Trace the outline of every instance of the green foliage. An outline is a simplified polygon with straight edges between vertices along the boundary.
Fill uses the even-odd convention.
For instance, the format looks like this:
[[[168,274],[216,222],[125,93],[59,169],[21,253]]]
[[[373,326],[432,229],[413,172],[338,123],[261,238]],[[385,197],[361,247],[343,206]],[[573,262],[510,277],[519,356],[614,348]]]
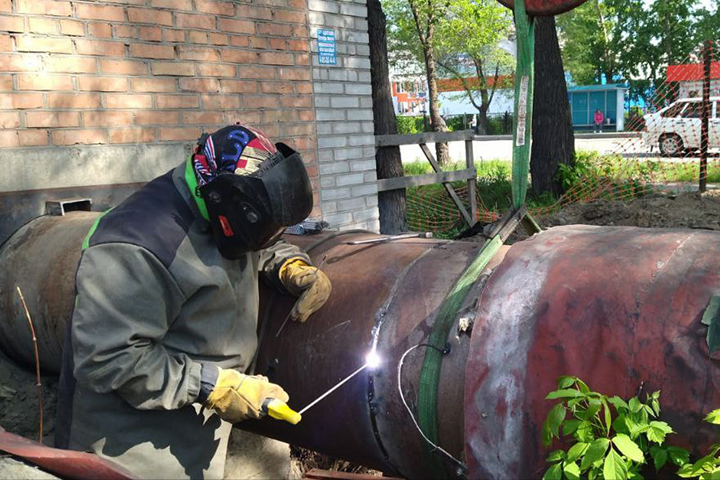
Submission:
[[[591,0],[572,11],[556,17],[563,46],[562,53],[564,66],[570,71],[575,82],[579,84],[598,83],[603,74],[609,83],[621,79],[626,79],[631,86],[630,96],[635,99],[640,97],[650,100],[647,96],[665,80],[665,65],[683,62],[704,39],[714,39],[720,26],[720,14],[717,7],[707,7],[695,0]]]
[[[626,159],[618,155],[600,155],[594,151],[577,151],[574,165],[559,164],[557,178],[563,187],[563,191],[567,191],[576,186],[581,185],[588,188],[592,191],[603,190],[612,198],[619,196],[639,196],[648,192],[647,184],[656,178],[665,165],[656,161],[641,161]]]
[[[565,192],[575,186],[582,185],[594,190],[604,186],[606,191],[615,198],[621,193],[627,196],[637,196],[645,194],[650,190],[649,184],[655,182],[659,183],[668,182],[697,182],[698,170],[682,163],[674,163],[645,159],[639,160],[624,158],[618,155],[601,155],[594,151],[584,151],[580,150],[576,152],[575,164],[571,166],[560,164],[557,176]],[[720,182],[720,165],[710,164],[708,168],[707,182],[712,183]]]
[[[625,131],[642,132],[646,127],[646,122],[641,107],[636,106],[632,106],[625,114]]]
[[[551,464],[542,479],[578,479],[583,478],[617,480],[642,478],[641,471],[651,459],[656,470],[662,469],[669,457],[676,466],[685,467],[689,455],[686,450],[665,445],[665,436],[674,432],[667,423],[656,419],[660,416],[660,391],[647,395],[644,402],[637,397],[631,398],[628,402],[616,396],[610,397],[594,391],[578,377],[564,376],[558,379],[557,389],[547,395],[547,400],[562,400],[551,409],[543,426],[542,437],[545,446],[549,447],[555,439],[575,440],[568,450],[556,450],[550,453],[547,460]]]
[[[682,466],[678,472],[678,476],[682,478],[699,478],[703,480],[720,480],[720,444],[711,445],[711,449],[709,454],[693,463],[689,463],[686,458],[686,463]],[[708,414],[704,420],[711,424],[720,425],[720,409],[716,409]]]
[[[449,131],[453,131],[470,130],[470,115],[467,116],[463,115],[456,115],[445,119]]]
[[[413,134],[422,133],[424,130],[424,122],[423,117],[409,116],[401,116],[396,116],[396,121],[398,130],[398,134]]]

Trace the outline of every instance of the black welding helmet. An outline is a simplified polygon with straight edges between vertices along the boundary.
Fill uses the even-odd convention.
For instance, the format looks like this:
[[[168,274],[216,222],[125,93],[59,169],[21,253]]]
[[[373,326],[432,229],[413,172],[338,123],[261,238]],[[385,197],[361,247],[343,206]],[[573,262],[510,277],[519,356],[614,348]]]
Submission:
[[[300,154],[285,144],[279,143],[274,145],[259,131],[237,125],[224,128],[209,136],[202,137],[193,159],[201,197],[205,202],[213,236],[220,252],[225,258],[236,259],[251,251],[259,251],[276,243],[286,227],[297,224],[307,218],[313,208],[313,200],[311,184]]]

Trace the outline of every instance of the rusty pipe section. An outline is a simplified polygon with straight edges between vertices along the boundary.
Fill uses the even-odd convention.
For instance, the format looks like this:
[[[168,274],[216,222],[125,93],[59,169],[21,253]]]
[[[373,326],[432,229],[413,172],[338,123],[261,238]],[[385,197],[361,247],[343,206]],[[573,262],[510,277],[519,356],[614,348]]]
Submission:
[[[292,397],[291,406],[299,409],[364,364],[366,355],[374,343],[384,363],[377,370],[366,370],[307,413],[299,425],[293,426],[272,420],[242,422],[239,427],[379,469],[408,477],[423,476],[429,466],[422,462],[428,452],[397,394],[396,365],[403,352],[428,338],[435,314],[442,301],[479,252],[480,244],[421,239],[408,239],[381,244],[348,245],[348,241],[375,238],[373,234],[355,232],[304,237],[290,236],[286,239],[308,250],[316,263],[325,258],[324,268],[333,283],[333,293],[327,305],[303,325],[290,323],[277,338],[276,333],[296,299],[265,288],[261,289],[260,342],[255,371],[282,385]],[[71,314],[74,295],[74,280],[82,241],[98,214],[74,212],[62,217],[40,217],[21,228],[0,250],[0,349],[30,368],[33,364],[32,344],[23,310],[14,292],[15,283],[21,286],[36,324],[41,355],[41,368],[52,373],[59,370],[66,321]],[[458,457],[463,451],[462,407],[464,369],[470,337],[469,333],[450,336],[450,353],[444,357],[440,404],[442,411],[439,433],[443,447]],[[403,387],[410,405],[416,406],[419,374],[424,352],[419,349],[407,358]]]
[[[596,391],[625,398],[661,391],[662,418],[678,433],[667,437],[667,443],[688,448],[696,458],[706,455],[709,445],[717,442],[717,429],[703,421],[704,415],[720,406],[719,353],[709,354],[706,342],[707,329],[700,320],[712,296],[720,294],[720,233],[711,231],[600,227],[577,225],[551,229],[514,246],[482,290],[466,368],[464,416],[466,458],[473,478],[540,478],[547,467],[541,437],[542,424],[554,402],[544,399],[561,375],[579,376]]]
[[[34,369],[33,343],[27,319],[16,290],[17,285],[22,291],[35,328],[38,341],[40,366],[44,372],[58,374],[62,364],[62,348],[66,323],[72,312],[75,287],[75,275],[80,256],[82,242],[98,214],[90,212],[73,212],[63,216],[44,216],[25,224],[0,247],[0,349],[9,356]]]
[[[701,317],[711,297],[720,294],[720,236],[718,232],[572,226],[551,229],[503,251],[480,279],[457,317],[475,319],[471,332],[454,326],[448,339],[450,353],[443,357],[437,415],[441,447],[468,463],[471,478],[522,478],[542,476],[546,452],[541,443],[541,425],[553,403],[543,400],[559,375],[578,375],[600,392],[627,397],[662,389],[663,418],[679,433],[668,440],[701,453],[717,435],[701,421],[705,413],[720,406],[718,356],[708,354]],[[316,263],[325,258],[324,269],[335,286],[331,300],[305,324],[290,323],[279,336],[275,335],[295,299],[263,288],[259,346],[255,371],[286,387],[293,406],[298,410],[361,366],[373,343],[384,362],[378,370],[365,370],[308,412],[297,427],[270,419],[242,422],[238,427],[409,478],[427,478],[434,456],[415,428],[397,393],[397,361],[406,350],[427,340],[441,302],[478,253],[480,244],[419,239],[368,245],[348,245],[347,241],[373,238],[373,234],[353,233],[287,238],[308,250]],[[16,283],[22,287],[39,331],[43,369],[58,369],[64,326],[72,307],[75,271],[82,241],[96,215],[77,212],[61,218],[42,217],[21,228],[0,251],[0,347],[13,357],[32,365],[27,323],[13,289]],[[412,412],[417,412],[419,375],[425,351],[417,348],[407,358],[402,387]]]

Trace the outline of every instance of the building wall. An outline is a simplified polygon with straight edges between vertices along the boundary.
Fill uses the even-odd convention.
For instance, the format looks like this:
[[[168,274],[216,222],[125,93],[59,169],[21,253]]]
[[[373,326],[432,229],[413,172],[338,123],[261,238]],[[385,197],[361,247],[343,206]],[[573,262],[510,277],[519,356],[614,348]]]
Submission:
[[[316,94],[332,93],[328,110],[341,112],[347,128],[359,130],[327,135],[325,100],[314,101],[311,37],[307,0],[214,1],[210,0],[0,0],[0,168],[0,192],[79,186],[145,182],[184,160],[198,135],[238,121],[259,128],[273,138],[300,149],[314,183],[316,201],[315,218],[324,214],[320,207],[327,205],[326,219],[336,226],[358,223],[373,202],[369,184],[374,180],[374,164],[361,162],[374,157],[369,82],[369,64],[364,4],[349,2],[327,2],[328,8],[336,10],[327,23],[331,28],[341,24],[341,67],[333,69],[341,78],[315,86]],[[355,177],[334,178],[334,186],[347,185],[351,192],[346,196],[333,189],[321,196],[318,152],[323,154],[325,173],[362,173],[362,183]],[[330,198],[364,203],[362,211],[330,202]],[[349,211],[352,221],[337,214]],[[312,12],[314,30],[318,13]],[[323,123],[316,125],[316,110]]]
[[[688,81],[686,82],[679,82],[678,94],[677,98],[693,98],[702,97],[703,91],[703,81]],[[711,97],[720,96],[720,80],[715,79],[711,80],[710,95]]]
[[[318,29],[334,31],[337,42],[337,63],[333,65],[319,64],[317,55],[313,55],[313,81],[315,109],[317,121],[317,135],[320,185],[320,203],[326,222],[342,228],[361,228],[379,231],[372,102],[371,93],[367,14],[366,0],[308,0],[311,35],[316,40]],[[317,52],[317,40],[312,41],[313,52]]]

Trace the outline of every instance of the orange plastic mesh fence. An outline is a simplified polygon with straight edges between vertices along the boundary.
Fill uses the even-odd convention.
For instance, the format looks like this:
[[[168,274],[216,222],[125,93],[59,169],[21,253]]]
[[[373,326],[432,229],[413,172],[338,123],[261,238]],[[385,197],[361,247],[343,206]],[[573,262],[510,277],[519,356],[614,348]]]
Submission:
[[[584,152],[584,144],[576,142],[578,165],[574,171],[570,187],[561,198],[552,204],[538,207],[530,203],[529,210],[534,215],[558,212],[569,205],[601,199],[621,200],[647,194],[653,191],[696,191],[702,176],[711,190],[720,184],[720,60],[717,55],[717,42],[710,42],[711,77],[709,102],[703,102],[704,61],[704,44],[699,45],[695,51],[682,62],[667,67],[664,80],[645,100],[646,108],[633,107],[626,115],[624,131],[636,133],[630,137],[603,140],[597,154]],[[451,236],[467,227],[451,198],[443,189],[421,187],[408,192],[407,213],[409,228],[414,231],[432,231],[440,235]],[[504,212],[484,206],[482,198],[482,185],[478,185],[478,221],[491,222],[497,220]],[[706,137],[702,131],[703,104],[708,106],[708,129]],[[464,204],[468,204],[467,187],[459,186],[455,189]],[[706,150],[706,168],[701,174],[701,158]]]

